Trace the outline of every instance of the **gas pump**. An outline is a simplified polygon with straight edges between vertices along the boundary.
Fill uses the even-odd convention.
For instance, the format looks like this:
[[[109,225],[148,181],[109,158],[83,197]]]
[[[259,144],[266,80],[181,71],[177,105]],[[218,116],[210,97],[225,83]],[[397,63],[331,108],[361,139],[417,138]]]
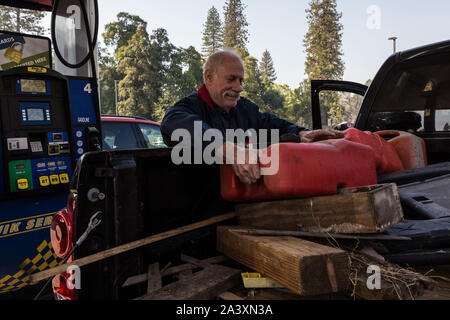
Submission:
[[[97,5],[96,0],[56,0],[52,1],[31,0],[6,2],[14,7],[52,9],[52,31],[53,47],[57,57],[55,63],[57,71],[51,69],[50,39],[0,31],[0,39],[10,39],[10,44],[0,48],[0,262],[0,293],[15,291],[30,284],[29,279],[30,274],[55,266],[61,261],[52,249],[48,231],[53,214],[65,206],[73,169],[78,159],[87,151],[101,150],[100,120],[94,51],[97,34],[91,37],[90,24],[97,25],[96,13]],[[43,44],[38,39],[48,43],[48,51],[42,49],[36,54],[36,43]],[[49,57],[46,64],[42,65],[42,59],[36,59],[37,55]],[[6,63],[2,63],[2,59],[7,59]],[[19,38],[23,41],[12,41]]]

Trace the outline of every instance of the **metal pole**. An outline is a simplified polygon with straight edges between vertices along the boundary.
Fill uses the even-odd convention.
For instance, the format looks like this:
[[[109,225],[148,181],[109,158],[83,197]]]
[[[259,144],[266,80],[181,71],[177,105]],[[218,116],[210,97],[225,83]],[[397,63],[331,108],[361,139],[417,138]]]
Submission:
[[[118,84],[116,84],[120,81],[118,80],[114,80],[115,88],[115,114],[117,117],[118,113],[118,90],[117,92],[118,88]]]
[[[392,40],[393,42],[393,53],[396,53],[396,40],[399,38],[395,37],[392,37],[388,38],[388,40]]]

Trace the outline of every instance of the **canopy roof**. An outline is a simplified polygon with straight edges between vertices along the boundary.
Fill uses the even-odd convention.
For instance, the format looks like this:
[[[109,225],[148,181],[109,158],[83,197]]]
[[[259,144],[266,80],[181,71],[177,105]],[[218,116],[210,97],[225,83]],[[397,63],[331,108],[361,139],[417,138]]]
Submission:
[[[53,2],[53,0],[0,0],[0,5],[4,5],[14,7],[29,9],[40,10],[44,10],[51,11]]]

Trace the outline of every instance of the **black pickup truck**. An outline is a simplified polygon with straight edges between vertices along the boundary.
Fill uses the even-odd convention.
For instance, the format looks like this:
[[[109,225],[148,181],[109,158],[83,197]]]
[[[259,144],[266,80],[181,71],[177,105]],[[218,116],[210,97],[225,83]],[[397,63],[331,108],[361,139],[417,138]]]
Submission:
[[[317,129],[322,128],[322,123],[320,109],[320,92],[329,91],[348,92],[364,96],[357,119],[354,125],[357,129],[375,132],[385,130],[399,130],[413,133],[425,140],[429,165],[450,160],[450,76],[448,72],[450,68],[450,41],[445,41],[397,53],[389,57],[379,70],[369,88],[364,85],[350,82],[321,80],[312,82],[313,128]]]
[[[94,212],[102,212],[102,222],[89,236],[74,254],[74,260],[132,241],[208,218],[232,211],[234,204],[221,199],[219,167],[206,165],[176,165],[171,162],[170,149],[144,150],[103,151],[84,154],[78,163],[73,178],[67,212],[70,233],[60,234],[59,250],[63,253],[68,251],[69,236],[73,243],[83,234]],[[426,144],[428,164],[439,164],[450,161],[450,88],[450,40],[394,54],[382,66],[369,87],[355,83],[319,80],[312,82],[313,122],[314,130],[322,127],[320,113],[320,93],[327,90],[349,92],[363,95],[364,97],[355,125],[357,129],[370,131],[391,130],[407,131],[424,139]],[[136,292],[120,287],[127,277],[147,272],[147,266],[156,261],[163,262],[178,259],[180,252],[201,258],[211,256],[211,252],[215,252],[215,226],[211,226],[82,267],[81,288],[78,298],[85,299],[103,298],[108,299],[119,299],[136,296]],[[448,167],[442,166],[441,174]],[[225,222],[233,225],[234,220]]]

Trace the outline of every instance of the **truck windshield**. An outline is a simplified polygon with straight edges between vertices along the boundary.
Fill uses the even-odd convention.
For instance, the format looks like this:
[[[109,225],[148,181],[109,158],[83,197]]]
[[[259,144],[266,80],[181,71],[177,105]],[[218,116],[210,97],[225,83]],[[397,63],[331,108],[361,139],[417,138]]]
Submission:
[[[397,65],[391,70],[378,93],[372,108],[369,120],[369,129],[373,131],[388,130],[398,130],[418,132],[450,131],[450,66],[448,62],[450,58],[450,53],[413,58]]]

